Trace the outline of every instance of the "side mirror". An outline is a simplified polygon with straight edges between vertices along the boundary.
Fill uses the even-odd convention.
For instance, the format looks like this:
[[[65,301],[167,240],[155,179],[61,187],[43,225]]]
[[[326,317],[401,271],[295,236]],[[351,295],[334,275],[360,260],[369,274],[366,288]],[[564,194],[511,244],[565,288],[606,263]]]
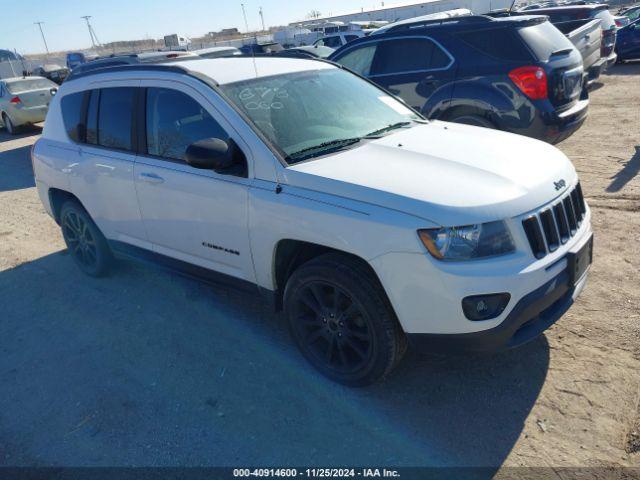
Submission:
[[[193,143],[186,148],[186,161],[190,166],[200,169],[209,169],[223,172],[241,163],[241,158],[242,154],[233,141],[226,142],[217,138],[207,138]]]

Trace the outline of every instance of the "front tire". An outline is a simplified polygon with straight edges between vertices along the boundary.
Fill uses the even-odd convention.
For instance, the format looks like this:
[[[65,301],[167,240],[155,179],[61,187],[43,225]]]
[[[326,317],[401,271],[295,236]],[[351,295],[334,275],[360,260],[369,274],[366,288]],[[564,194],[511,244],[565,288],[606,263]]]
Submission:
[[[326,376],[337,382],[351,386],[363,386],[371,384],[383,378],[398,364],[406,350],[407,341],[382,287],[374,275],[366,266],[346,255],[325,254],[304,264],[295,271],[287,282],[284,294],[284,306],[291,333],[300,351],[313,366]]]
[[[60,215],[60,223],[64,239],[70,254],[76,264],[85,274],[95,277],[101,277],[108,273],[112,260],[111,251],[105,238],[84,208],[74,201],[67,201],[62,207]]]

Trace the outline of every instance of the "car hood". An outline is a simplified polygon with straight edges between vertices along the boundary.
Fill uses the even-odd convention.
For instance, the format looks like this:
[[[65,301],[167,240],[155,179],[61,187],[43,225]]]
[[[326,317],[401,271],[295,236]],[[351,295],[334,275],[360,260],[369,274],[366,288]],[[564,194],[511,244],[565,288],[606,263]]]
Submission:
[[[464,225],[514,217],[535,209],[559,196],[577,181],[575,169],[565,155],[553,146],[527,137],[484,128],[437,121],[399,131],[391,135],[361,144],[354,148],[290,166],[284,170],[283,183],[400,211],[446,226]]]

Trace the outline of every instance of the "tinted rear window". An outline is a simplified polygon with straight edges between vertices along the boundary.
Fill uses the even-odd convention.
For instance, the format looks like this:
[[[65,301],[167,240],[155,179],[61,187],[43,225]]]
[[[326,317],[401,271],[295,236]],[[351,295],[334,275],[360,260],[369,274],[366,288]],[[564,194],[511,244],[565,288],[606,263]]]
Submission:
[[[484,54],[497,59],[502,59],[514,61],[528,61],[532,59],[531,54],[521,40],[515,34],[511,29],[493,29],[489,30],[483,30],[459,33],[459,36],[465,43]]]
[[[61,105],[64,125],[67,132],[71,140],[77,142],[81,141],[78,127],[82,120],[82,108],[84,96],[84,92],[79,92],[64,96],[61,101]]]
[[[533,52],[538,60],[543,61],[547,61],[554,52],[568,49],[572,50],[573,46],[566,36],[555,27],[549,21],[519,29],[519,33]]]
[[[132,115],[134,100],[134,88],[124,87],[117,87],[115,88],[107,88],[101,90],[100,97],[98,119],[98,144],[102,146],[115,149],[132,150],[131,135]]]

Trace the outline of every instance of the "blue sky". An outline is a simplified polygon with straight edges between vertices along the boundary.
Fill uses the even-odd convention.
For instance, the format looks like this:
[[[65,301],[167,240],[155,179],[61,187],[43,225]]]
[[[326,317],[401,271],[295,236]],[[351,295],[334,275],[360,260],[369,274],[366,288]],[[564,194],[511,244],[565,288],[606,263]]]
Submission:
[[[90,38],[82,15],[92,15],[92,24],[99,40],[104,43],[117,40],[127,40],[143,38],[160,38],[169,33],[180,33],[195,37],[207,32],[234,26],[244,31],[244,22],[239,0],[95,0],[0,0],[3,13],[2,26],[0,30],[0,49],[17,49],[19,53],[35,53],[44,52],[44,46],[37,26],[33,22],[40,21],[45,22],[43,28],[50,51],[66,50],[91,47]],[[376,2],[368,0],[244,0],[250,30],[260,26],[258,10],[262,5],[266,26],[279,25],[303,18],[312,10],[319,10],[323,15],[356,8],[373,6]]]

